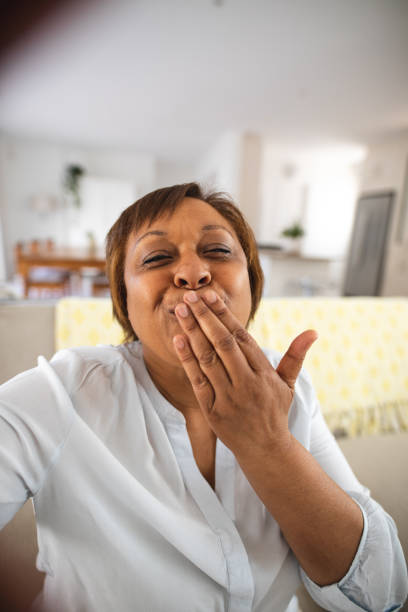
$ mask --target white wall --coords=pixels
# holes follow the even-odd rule
[[[255,237],[259,240],[261,228],[261,217],[262,209],[261,190],[262,168],[263,146],[263,139],[259,134],[246,132],[242,135],[241,144],[241,155],[238,169],[239,183],[238,202],[241,210],[254,231]]]
[[[288,240],[281,237],[282,230],[296,222],[300,222],[306,233],[300,241],[300,257],[287,260],[263,252],[264,271],[266,279],[265,290],[267,295],[313,294],[332,295],[341,295],[346,261],[360,179],[361,164],[366,152],[363,147],[345,146],[325,150],[313,148],[303,149],[279,146],[270,140],[265,140],[263,148],[263,154],[260,191],[261,197],[259,232],[259,242],[266,244],[274,244],[286,247]]]
[[[263,243],[272,244],[279,244],[281,241],[280,232],[295,221],[299,221],[303,223],[306,188],[303,177],[299,170],[298,163],[293,160],[290,155],[280,151],[265,141],[263,152],[261,186],[261,219],[259,240]]]
[[[308,179],[308,190],[304,213],[304,223],[306,231],[302,247],[302,253],[306,256],[320,256],[332,259],[345,259],[347,255],[359,186],[358,168],[349,163],[336,165],[316,166],[310,172]]]
[[[197,181],[198,177],[194,163],[176,163],[166,160],[157,160],[156,169],[155,187],[159,188],[184,183]]]
[[[0,283],[1,283],[5,281],[7,277],[6,268],[6,252],[3,235],[2,219],[2,215],[0,215]]]
[[[133,194],[131,199],[118,204],[118,210],[127,206],[136,198],[156,187],[156,176],[155,159],[150,155],[142,153],[95,148],[77,147],[61,144],[55,144],[3,134],[0,138],[0,156],[1,174],[3,178],[0,206],[6,254],[7,273],[9,278],[13,271],[13,245],[18,241],[27,241],[35,238],[42,239],[53,237],[57,243],[63,243],[66,238],[67,216],[62,181],[65,167],[70,164],[77,164],[83,166],[88,174],[93,177],[130,184]],[[55,211],[41,214],[33,210],[30,205],[32,197],[42,194],[55,198],[58,207]]]
[[[216,189],[228,192],[234,199],[238,199],[239,193],[239,173],[242,148],[242,135],[237,132],[230,132],[222,135],[207,152],[197,164],[196,169],[198,181],[202,183],[211,189]]]
[[[72,206],[65,217],[66,223],[62,237],[64,245],[72,247],[90,247],[90,233],[94,244],[100,248],[104,246],[107,233],[124,209],[135,201],[140,194],[132,181],[97,177],[86,175],[81,182],[81,205],[80,210]]]
[[[351,231],[356,200],[359,188],[359,179],[360,165],[365,153],[364,149],[351,147],[342,149],[300,151],[293,149],[283,149],[270,142],[265,142],[263,155],[261,197],[261,226],[260,241],[268,243],[282,243],[281,233],[283,229],[299,220],[306,232],[302,242],[301,252],[303,256],[319,258],[342,259],[346,257]]]
[[[197,180],[209,188],[224,191],[231,195],[258,237],[259,230],[261,161],[262,157],[262,139],[259,134],[244,132],[229,132],[222,135],[198,163],[196,167]]]

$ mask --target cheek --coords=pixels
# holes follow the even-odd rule
[[[146,316],[149,305],[149,300],[147,288],[143,286],[139,279],[133,278],[129,280],[125,278],[125,283],[127,295],[127,308],[128,316],[133,328],[137,332],[136,328],[141,320],[146,320]]]
[[[246,266],[244,269],[241,268],[234,273],[230,278],[232,282],[231,288],[234,299],[233,298],[232,310],[242,323],[246,324],[248,320],[252,305],[252,301],[251,294],[249,276]]]
[[[132,278],[129,280],[125,278],[125,282],[127,293],[127,304],[128,316],[132,326],[138,335],[136,328],[150,329],[150,327],[157,324],[156,317],[157,311],[160,304],[160,297],[163,291],[162,283],[157,279],[138,277]]]
[[[234,276],[236,286],[236,290],[250,297],[250,284],[248,270],[246,267],[241,267],[236,272]]]
[[[129,280],[128,281],[125,276],[125,282],[127,293],[128,308],[133,309],[136,307],[146,308],[152,302],[154,295],[154,284],[146,282],[145,278],[139,277],[134,277]]]

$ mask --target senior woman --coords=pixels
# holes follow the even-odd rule
[[[398,610],[406,596],[406,568],[394,523],[356,479],[322,419],[310,381],[301,368],[306,352],[317,337],[311,329],[294,339],[284,356],[262,351],[245,329],[258,308],[263,280],[253,235],[237,207],[223,194],[205,192],[193,183],[155,190],[125,210],[110,231],[107,240],[107,261],[114,311],[127,336],[124,345],[65,350],[5,384],[0,390],[1,422],[0,468],[2,525],[6,523],[29,496],[33,497],[38,527],[39,554],[37,566],[46,573],[45,585],[33,609],[49,612],[128,612],[132,610],[178,612],[282,612],[296,609],[295,591],[302,580],[317,603],[330,610]]]

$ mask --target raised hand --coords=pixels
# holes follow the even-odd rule
[[[176,335],[173,340],[176,352],[190,381],[198,402],[213,432],[237,455],[264,448],[269,451],[273,448],[281,448],[289,442],[288,413],[293,398],[295,382],[308,349],[317,338],[316,331],[307,330],[295,338],[275,370],[256,342],[214,291],[210,290],[200,295],[193,291],[186,292],[183,304],[179,304],[175,311],[184,335]]]

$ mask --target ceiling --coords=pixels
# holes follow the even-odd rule
[[[184,162],[195,160],[225,131],[253,131],[262,133],[277,144],[294,145],[367,144],[389,133],[408,128],[408,2],[404,0],[131,0],[100,0],[64,7],[10,52],[0,70],[0,129],[10,133],[84,145],[117,147],[150,153],[162,159]]]

